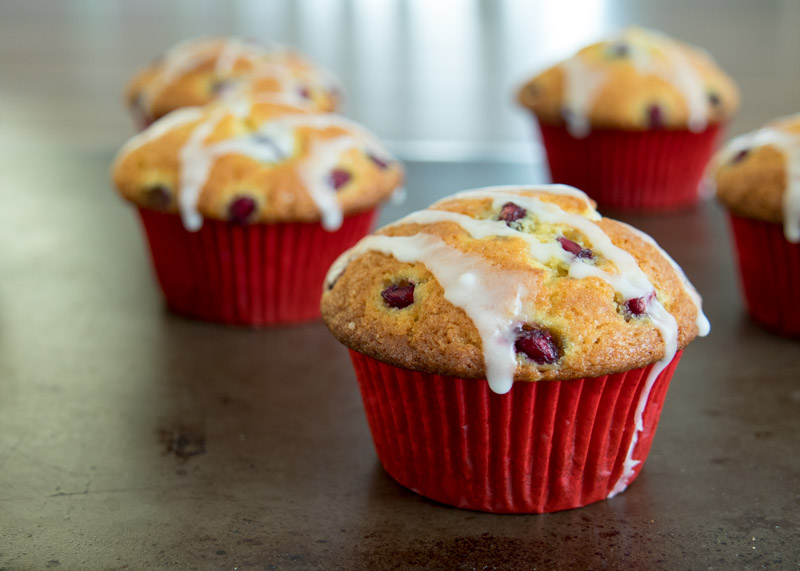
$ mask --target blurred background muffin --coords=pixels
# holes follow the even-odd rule
[[[270,94],[276,98],[292,104],[305,106],[318,111],[336,111],[342,101],[342,88],[335,77],[288,47],[276,45],[266,47],[252,40],[215,37],[189,40],[176,45],[155,60],[131,80],[126,91],[126,102],[137,124],[142,127],[178,108],[190,106],[202,106],[219,99]]]
[[[701,50],[687,46],[659,32],[630,27],[611,39],[590,45],[564,61],[543,71],[524,85],[518,93],[519,102],[531,111],[538,121],[553,181],[577,186],[583,189],[603,207],[639,210],[662,210],[689,206],[698,199],[698,186],[721,127],[729,120],[739,106],[739,93],[732,80]]]
[[[800,305],[796,302],[800,287],[800,113],[771,122],[761,129],[730,141],[715,158],[712,175],[716,186],[716,196],[727,210],[738,255],[738,265],[741,283],[748,309],[754,320],[774,331],[789,336],[800,336]]]
[[[319,297],[325,272],[337,255],[369,231],[379,207],[403,182],[403,170],[371,133],[338,115],[317,113],[287,104],[255,98],[182,109],[163,117],[130,141],[120,151],[113,166],[113,179],[123,198],[137,206],[149,243],[154,267],[170,309],[200,319],[252,326],[310,320],[319,315]]]

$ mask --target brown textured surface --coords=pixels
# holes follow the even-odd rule
[[[246,196],[256,201],[256,209],[251,222],[284,222],[315,221],[320,219],[320,211],[310,194],[302,177],[303,163],[309,157],[314,144],[353,134],[353,128],[341,125],[319,126],[296,126],[294,154],[276,163],[265,163],[240,154],[229,153],[215,157],[197,203],[198,211],[205,217],[227,220],[229,206],[237,197]],[[144,142],[132,149],[123,148],[115,161],[112,177],[123,198],[147,208],[153,208],[150,191],[155,187],[165,189],[169,196],[160,209],[167,212],[177,212],[180,183],[181,151],[198,125],[222,115],[205,141],[210,144],[250,135],[269,121],[293,115],[314,117],[306,110],[286,104],[255,101],[246,117],[236,117],[223,102],[206,107],[197,119],[191,119],[190,111],[181,110],[190,120],[176,124],[151,138],[150,133],[162,127],[158,122],[142,135]],[[364,152],[354,148],[343,153],[338,167],[350,173],[351,179],[335,193],[344,214],[365,211],[386,200],[402,182],[403,172],[399,163],[389,162],[386,169],[379,166]]]
[[[768,222],[783,223],[783,199],[787,184],[787,158],[782,150],[770,144],[749,148],[743,156],[732,156],[724,149],[711,165],[711,172],[716,184],[717,198],[731,210],[738,215]],[[800,145],[800,116],[770,122],[766,127],[779,129],[798,138]]]
[[[237,85],[237,92],[253,95],[282,95],[298,99],[299,93],[284,93],[284,87],[275,76],[256,77],[260,66],[277,66],[297,84],[297,88],[304,87],[308,106],[317,111],[335,111],[340,103],[341,94],[334,90],[334,85],[325,85],[325,79],[312,63],[293,51],[263,48],[258,45],[239,40],[244,51],[231,61],[229,70],[220,71],[217,66],[225,46],[226,38],[191,39],[191,65],[184,67],[175,75],[167,75],[165,68],[166,54],[158,57],[146,68],[139,71],[130,82],[126,90],[126,101],[136,114],[141,112],[141,94],[158,86],[150,103],[148,119],[155,120],[178,108],[189,106],[203,106],[218,99],[221,93],[219,89],[220,81]],[[247,46],[253,46],[251,51],[247,51]]]
[[[653,448],[640,478],[619,497],[586,508],[543,516],[498,516],[452,509],[425,500],[395,484],[377,463],[347,351],[319,324],[263,331],[233,329],[181,319],[164,311],[133,213],[105,188],[110,153],[63,152],[14,161],[29,192],[0,197],[0,385],[0,569],[184,568],[189,569],[448,569],[787,568],[800,563],[800,460],[795,452],[800,426],[800,356],[797,343],[765,333],[746,319],[738,294],[722,212],[709,204],[692,213],[630,219],[674,254],[705,297],[713,333],[690,344],[671,384]],[[532,175],[530,167],[478,163],[457,166],[414,163],[409,168],[409,186],[428,188],[510,182]],[[385,222],[440,197],[418,195],[402,208],[387,207]]]
[[[656,103],[661,108],[664,127],[679,129],[688,127],[689,109],[682,92],[673,84],[661,77],[651,74],[641,74],[630,57],[619,57],[613,53],[618,41],[603,41],[583,48],[574,56],[593,71],[607,74],[607,79],[594,95],[588,110],[589,124],[596,128],[618,128],[632,130],[646,130],[648,126],[648,108]],[[565,93],[565,74],[558,64],[541,72],[521,87],[518,93],[518,101],[533,112],[539,120],[548,124],[561,124]],[[679,42],[677,47],[689,61],[704,83],[707,93],[713,93],[720,99],[717,105],[708,102],[709,121],[713,123],[725,122],[739,107],[739,92],[733,81],[704,53]],[[664,61],[664,52],[646,38],[637,37],[636,44],[640,50],[647,50],[656,61]]]
[[[526,292],[521,301],[524,311],[532,315],[535,323],[551,332],[564,353],[555,364],[539,365],[520,355],[515,380],[536,381],[600,376],[642,367],[664,357],[664,343],[656,327],[648,318],[626,318],[611,286],[598,278],[575,279],[566,277],[567,265],[553,260],[544,265],[531,257],[523,238],[492,236],[475,240],[460,226],[450,221],[423,225],[406,223],[380,230],[378,234],[393,236],[434,235],[458,251],[478,255],[511,279],[519,280]],[[369,252],[349,262],[332,287],[323,293],[322,310],[324,321],[338,339],[351,348],[385,362],[411,369],[464,378],[485,378],[481,339],[474,324],[462,309],[445,300],[442,286],[422,262],[405,263],[380,252]],[[630,253],[654,286],[659,300],[678,322],[678,345],[683,348],[697,335],[697,311],[676,273],[656,249],[634,234],[627,226],[605,217],[596,223],[616,246]],[[498,219],[490,199],[454,199],[438,203],[433,209],[461,213],[477,219]],[[588,248],[593,245],[576,229],[526,220],[523,231],[546,243],[563,234]],[[413,304],[400,310],[386,306],[380,292],[392,284],[407,280],[416,284]],[[552,202],[572,214],[590,215],[591,207],[581,200],[533,191],[522,194]],[[611,273],[617,273],[599,250],[593,250],[595,258],[591,263]]]
[[[271,331],[243,331],[183,320],[163,312],[132,209],[123,207],[108,186],[108,166],[113,152],[132,130],[118,99],[131,69],[181,37],[222,29],[294,43],[342,73],[353,96],[353,115],[391,139],[526,140],[521,158],[529,157],[527,122],[514,111],[508,94],[516,73],[508,58],[532,56],[576,29],[574,10],[553,11],[550,3],[483,2],[463,30],[480,32],[437,50],[445,27],[436,2],[423,2],[410,14],[401,8],[381,51],[365,59],[370,19],[361,17],[376,3],[319,2],[343,8],[332,23],[329,11],[310,10],[307,2],[190,5],[151,0],[63,2],[5,0],[0,21],[0,114],[0,568],[13,569],[328,569],[785,569],[800,564],[800,462],[796,450],[800,425],[799,344],[764,332],[745,317],[735,278],[727,229],[718,208],[707,204],[695,212],[631,219],[673,253],[705,297],[713,333],[689,345],[673,380],[650,456],[637,482],[617,498],[582,509],[544,516],[494,516],[441,507],[397,486],[378,466],[346,352],[321,324]],[[796,69],[800,4],[793,2],[613,0],[586,20],[606,32],[638,20],[709,48],[740,83],[746,103],[731,133],[753,130],[772,118],[796,111],[800,90]],[[442,193],[484,184],[545,180],[534,166],[467,162],[457,166],[415,163],[410,167],[408,210],[423,208]],[[163,430],[206,449],[184,461],[167,451]],[[432,67],[448,70],[469,44],[477,50],[474,73],[430,74]],[[243,5],[276,8],[246,29]],[[407,211],[389,206],[384,223]],[[527,8],[550,18],[521,18]],[[531,33],[533,23],[553,33]]]

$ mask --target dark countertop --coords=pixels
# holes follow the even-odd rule
[[[119,98],[132,71],[178,40],[209,34],[232,34],[290,43],[339,74],[349,93],[348,111],[407,157],[526,159],[531,152],[528,117],[513,105],[513,90],[528,75],[595,38],[631,24],[651,26],[709,50],[741,86],[743,107],[728,131],[732,136],[799,109],[800,3],[789,0],[673,0],[614,0],[576,3],[475,1],[457,3],[337,0],[290,2],[161,2],[157,0],[0,0],[0,569],[228,568],[291,569],[786,569],[800,566],[800,344],[762,331],[743,314],[724,215],[714,204],[660,217],[624,217],[655,237],[674,256],[703,295],[712,335],[690,344],[673,380],[649,458],[636,482],[614,499],[565,513],[502,517],[444,507],[405,490],[386,476],[377,462],[347,353],[320,324],[260,331],[240,330],[186,320],[164,311],[134,214],[109,189],[110,154],[132,133]],[[409,203],[385,209],[384,223],[457,190],[488,184],[543,181],[542,170],[521,164],[409,162]]]
[[[114,196],[107,184],[108,153],[63,151],[18,161],[4,175],[0,212],[0,568],[179,568],[339,569],[790,568],[800,565],[800,344],[766,333],[748,321],[742,310],[725,220],[715,204],[662,217],[625,217],[650,234],[680,263],[704,297],[713,332],[689,346],[672,382],[651,454],[639,479],[617,498],[575,510],[546,515],[504,516],[458,510],[423,499],[394,483],[382,470],[376,458],[347,354],[321,324],[257,331],[234,329],[182,319],[163,310],[133,213]],[[541,177],[533,167],[510,164],[409,163],[409,188],[420,189],[405,205],[388,207],[382,219],[390,220],[456,190],[487,184],[539,181]]]

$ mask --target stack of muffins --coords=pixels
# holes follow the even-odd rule
[[[127,90],[126,99],[130,112],[141,128],[179,108],[206,105],[217,100],[269,94],[274,98],[322,112],[333,112],[341,105],[342,92],[338,81],[334,76],[284,46],[265,47],[255,42],[236,38],[207,38],[187,41],[177,45],[155,60],[132,79]]]
[[[453,506],[502,513],[550,512],[582,506],[619,494],[637,477],[650,448],[670,380],[685,346],[710,330],[698,295],[676,263],[645,233],[600,215],[595,206],[655,212],[690,206],[698,200],[698,185],[721,129],[739,106],[733,82],[705,54],[658,33],[633,28],[541,73],[520,89],[518,100],[537,117],[555,185],[484,188],[455,194],[365,237],[379,205],[402,184],[403,170],[372,134],[331,112],[340,102],[341,90],[331,77],[287,50],[271,51],[237,40],[206,40],[180,45],[135,78],[127,99],[140,124],[149,125],[118,153],[113,177],[123,197],[136,205],[148,237],[156,273],[171,309],[194,318],[243,325],[287,323],[316,318],[320,313],[334,336],[349,348],[379,458],[390,476],[419,494]],[[763,277],[777,266],[800,285],[797,117],[733,143],[715,162],[719,196],[732,211],[744,273],[761,277],[757,285],[744,284],[749,298],[777,298]],[[770,316],[750,302],[754,317],[785,334],[797,334],[800,317]],[[745,263],[764,247],[794,262]],[[775,232],[784,223],[787,245]]]
[[[179,314],[227,324],[257,326],[300,322],[319,318],[319,292],[329,264],[371,229],[380,204],[401,187],[404,171],[376,138],[362,127],[330,111],[338,105],[342,92],[334,79],[286,48],[268,50],[250,42],[233,39],[209,39],[178,45],[134,78],[127,93],[131,111],[145,129],[120,150],[113,168],[113,179],[122,196],[137,206],[149,244],[154,268],[169,307]]]

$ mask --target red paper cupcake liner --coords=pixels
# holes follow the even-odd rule
[[[782,225],[741,217],[731,213],[729,216],[738,254],[739,275],[748,310],[754,320],[770,330],[785,336],[800,336],[800,306],[797,302],[797,296],[800,291],[800,244],[790,243],[785,237]]]
[[[635,412],[651,366],[608,376],[564,381],[517,382],[508,394],[493,394],[485,380],[467,380],[417,372],[395,367],[351,350],[351,355],[378,456],[388,474],[402,485],[423,496],[456,507],[499,513],[540,513],[571,509],[608,498],[625,471],[625,460],[635,433]],[[680,351],[653,383],[643,415],[644,430],[638,434],[632,457],[637,462],[624,485],[630,484],[638,474],[649,451],[672,374],[680,358]]]
[[[553,182],[571,185],[583,190],[602,207],[630,210],[671,210],[691,206],[698,201],[700,182],[715,145],[720,129],[719,125],[712,125],[702,132],[696,133],[687,130],[677,131],[645,131],[641,132],[604,129],[594,129],[584,138],[575,138],[562,126],[539,124]]]
[[[325,231],[319,223],[288,223],[237,225],[228,222],[206,219],[198,232],[190,232],[184,228],[179,215],[138,209],[147,236],[155,272],[168,305],[174,312],[198,319],[236,325],[255,326],[303,322],[320,317],[320,300],[324,279],[329,267],[341,253],[369,232],[376,217],[377,209],[345,217],[341,228],[334,232]]]

